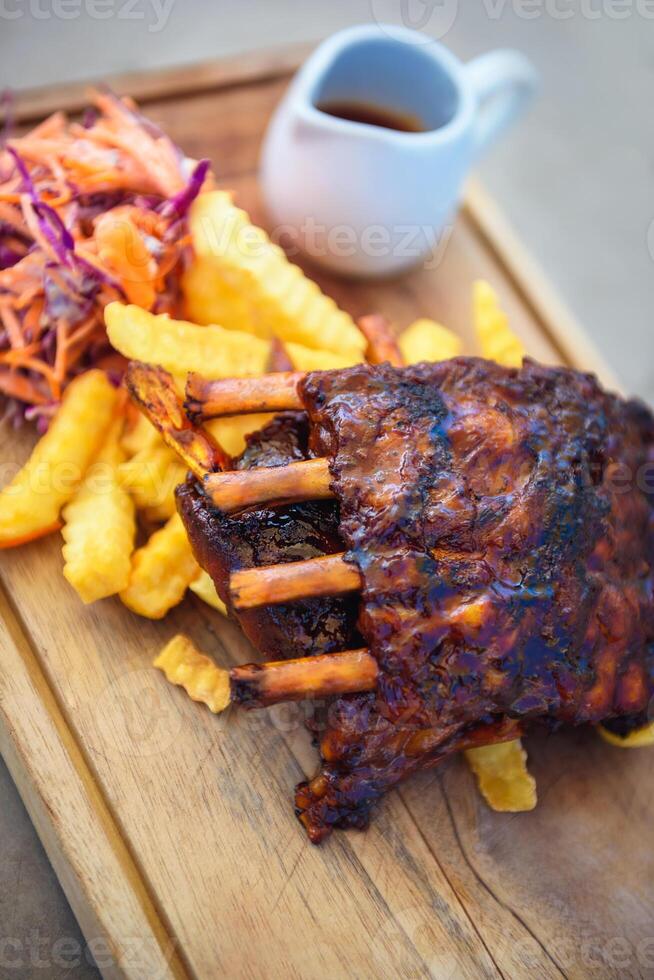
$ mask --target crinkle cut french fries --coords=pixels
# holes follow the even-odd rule
[[[163,442],[158,432],[145,416],[132,403],[128,402],[126,415],[121,438],[121,445],[126,454],[127,458],[131,458],[141,451],[162,446]]]
[[[349,355],[351,363],[362,360],[366,343],[349,315],[339,309],[333,299],[323,294],[316,283],[304,275],[301,269],[289,261],[282,249],[271,241],[264,230],[252,224],[246,212],[234,205],[231,194],[225,191],[212,191],[198,197],[191,208],[190,225],[195,257],[183,282],[187,313],[195,322],[206,324],[218,323],[226,328],[245,331],[267,339],[277,336],[286,343],[290,342],[310,348],[324,348],[338,355]]]
[[[229,705],[230,697],[229,675],[227,671],[219,669],[207,656],[200,652],[186,635],[178,634],[166,645],[152,664],[162,671],[170,683],[183,687],[191,699],[205,705],[214,713],[221,713]]]
[[[536,782],[527,770],[526,761],[527,757],[519,739],[467,750],[464,754],[471,769],[476,776],[479,790],[490,807],[497,812],[522,812],[531,810],[536,806],[537,800]]]
[[[118,467],[117,476],[121,486],[131,497],[139,511],[144,513],[146,520],[153,522],[165,522],[176,512],[175,488],[185,480],[186,470],[173,451],[162,443],[151,448],[142,449]]]
[[[120,594],[120,598],[129,609],[147,618],[160,619],[172,608],[180,602],[189,586],[199,573],[199,567],[193,555],[184,526],[179,516],[175,513],[162,528],[154,532],[146,544],[134,553],[129,581],[126,587]]]
[[[129,359],[162,366],[173,375],[182,392],[188,372],[197,372],[209,379],[264,374],[271,352],[271,341],[213,324],[202,326],[186,321],[172,319],[165,315],[154,315],[138,307],[114,302],[105,308],[105,320],[110,341],[119,352]],[[363,359],[354,352],[337,353],[305,347],[288,341],[285,345],[295,369],[344,368]]]
[[[245,448],[247,435],[262,429],[273,417],[272,413],[266,414],[255,414],[217,418],[206,422],[204,427],[221,447],[232,457],[240,455]]]
[[[411,365],[422,361],[435,362],[459,356],[463,351],[463,345],[460,337],[442,325],[428,318],[420,318],[415,321],[405,330],[401,333],[398,339],[398,344],[405,363]]]
[[[129,580],[136,528],[134,502],[118,479],[118,470],[126,457],[120,441],[123,420],[120,416],[112,424],[101,449],[72,500],[64,507],[62,535],[63,539],[64,576],[75,589],[85,604],[114,594],[125,588]]]
[[[618,735],[610,731],[602,725],[597,726],[599,733],[603,740],[613,746],[625,749],[648,747],[654,746],[654,721],[651,721],[642,727],[631,732],[624,736]]]
[[[489,283],[483,280],[478,280],[473,285],[473,316],[475,332],[482,357],[492,360],[507,367],[520,367],[526,352],[523,344],[509,326],[507,314],[501,308],[497,295]]]
[[[186,321],[174,320],[165,315],[154,315],[138,307],[114,302],[105,308],[105,321],[109,338],[113,346],[128,359],[161,366],[179,379],[182,389],[188,372],[197,371],[213,378],[264,373],[270,345],[259,338],[225,329],[219,326],[200,326]]]
[[[39,440],[27,462],[0,494],[0,548],[12,547],[45,535],[61,526],[60,511],[76,492],[90,463],[100,447],[116,410],[118,393],[101,370],[91,370],[80,376],[69,385],[60,408],[53,420],[47,433]]]
[[[223,614],[227,616],[227,610],[225,604],[218,595],[214,584],[211,578],[206,571],[201,570],[199,575],[191,582],[189,588],[201,599],[206,603]]]
[[[286,341],[284,345],[291,359],[294,369],[301,371],[328,370],[339,370],[361,362],[363,358],[359,353],[351,350],[344,350],[340,352],[334,352],[327,349],[306,347],[298,343]],[[270,348],[268,348],[268,358],[270,355]]]
[[[203,257],[197,253],[184,274],[183,281],[185,304],[185,313],[192,322],[202,324],[219,324],[227,329],[250,333],[266,340],[270,335],[265,324],[261,325],[253,319],[251,305],[247,295],[243,290],[241,281],[234,283],[227,270],[219,266],[212,256]]]

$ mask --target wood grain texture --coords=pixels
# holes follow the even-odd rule
[[[104,973],[109,977],[137,977],[147,975],[178,977],[186,975],[174,947],[148,895],[142,879],[100,793],[97,784],[79,752],[78,744],[47,684],[29,640],[29,630],[20,621],[5,593],[0,591],[0,654],[2,658],[2,699],[0,703],[0,749],[75,910],[86,937],[99,954],[98,941],[103,940]]]
[[[303,704],[213,717],[152,670],[151,659],[167,639],[182,629],[225,666],[252,659],[252,651],[236,627],[191,596],[161,624],[139,619],[114,599],[83,608],[61,574],[60,539],[56,536],[0,555],[3,627],[0,637],[0,743],[87,936],[107,936],[116,954],[107,976],[440,978],[654,976],[654,832],[651,816],[651,758],[646,751],[621,752],[582,732],[526,741],[541,800],[536,812],[516,815],[494,814],[480,801],[468,770],[457,760],[414,779],[385,801],[368,833],[335,834],[322,848],[310,847],[292,812],[292,787],[317,764],[304,724]],[[542,360],[606,369],[540,287],[531,293],[531,267],[516,244],[497,243],[498,217],[474,188],[436,269],[419,270],[395,282],[356,285],[316,274],[322,286],[355,315],[381,310],[402,328],[419,316],[432,316],[462,334],[471,351],[471,283],[479,275],[491,280],[529,351]],[[142,88],[148,111],[190,154],[211,156],[217,174],[257,219],[264,221],[254,178],[261,135],[287,80],[265,60],[242,73],[185,79],[179,99],[166,77]],[[29,440],[2,429],[2,459],[9,469],[27,455]],[[125,948],[136,934],[151,960],[133,966]]]

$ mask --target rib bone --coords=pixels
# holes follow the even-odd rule
[[[240,570],[232,574],[230,581],[230,590],[234,606],[237,610],[253,608],[270,604],[277,604],[304,598],[334,595],[359,590],[362,585],[360,572],[354,564],[347,562],[342,553],[306,560]]]
[[[300,372],[277,372],[256,377],[232,378],[217,380],[206,380],[196,373],[188,374],[185,407],[189,418],[195,421],[229,415],[298,409],[303,407],[297,392],[297,383],[304,375]]]
[[[374,690],[377,684],[378,666],[374,657],[364,648],[291,660],[258,664],[249,664],[233,668],[230,672],[232,703],[238,703],[246,707],[262,707],[285,701],[311,699]]]
[[[318,458],[294,462],[280,467],[262,467],[254,469],[211,474],[204,479],[204,492],[221,511],[229,513],[260,504],[332,498],[331,476],[327,459]]]

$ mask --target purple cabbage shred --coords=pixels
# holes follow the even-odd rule
[[[180,192],[161,205],[160,212],[163,217],[180,219],[185,218],[193,202],[199,194],[208,172],[211,162],[207,159],[203,159],[196,164],[186,185]]]

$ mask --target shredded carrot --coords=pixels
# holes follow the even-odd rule
[[[62,347],[65,351],[66,364],[69,369],[75,366],[84,352],[86,344],[95,334],[96,337],[100,336],[101,326],[97,321],[96,317],[92,315],[68,337]]]
[[[42,317],[44,306],[44,302],[42,297],[29,296],[26,290],[28,297],[28,305],[25,311],[22,324],[25,336],[37,339],[39,338],[44,328]],[[18,310],[23,307],[17,306]]]
[[[55,372],[51,366],[41,360],[24,354],[22,361],[22,365],[37,373],[42,374],[50,384],[53,391],[53,395],[59,396],[60,390]]]
[[[0,352],[0,363],[11,365],[20,365],[24,362],[25,358],[30,357],[38,352],[39,346],[36,342],[20,348],[14,348]]]
[[[111,354],[103,322],[103,308],[114,299],[125,299],[158,313],[178,313],[179,277],[191,241],[185,215],[193,198],[211,178],[206,160],[195,165],[156,126],[141,116],[133,101],[104,92],[94,94],[95,117],[80,123],[69,121],[63,113],[55,113],[25,135],[0,144],[0,393],[14,399],[45,423],[71,377],[94,364],[107,363],[119,374],[125,363]]]
[[[18,374],[8,370],[0,370],[0,392],[7,397],[35,406],[47,404],[49,400],[48,396],[42,390],[33,379]]]
[[[150,310],[154,304],[156,297],[153,281],[158,273],[156,263],[138,229],[127,216],[112,211],[104,214],[96,221],[95,236],[99,251],[98,257],[103,264],[119,277],[127,296],[129,302]]]
[[[68,324],[67,320],[62,318],[57,321],[56,330],[56,353],[53,373],[54,377],[58,383],[62,383],[65,377],[66,371],[66,361],[68,333]]]
[[[65,115],[62,111],[57,111],[37,125],[31,132],[31,137],[46,138],[61,135],[65,129],[67,120]]]
[[[0,306],[0,318],[6,330],[12,348],[19,349],[25,347],[25,342],[19,319],[9,303],[2,303]]]
[[[34,318],[38,316],[42,310],[43,303],[40,297],[42,290],[42,286],[36,283],[30,287],[25,287],[21,295],[17,297],[14,303],[14,308],[19,311],[26,308],[24,323],[24,327],[31,329],[35,327]]]

